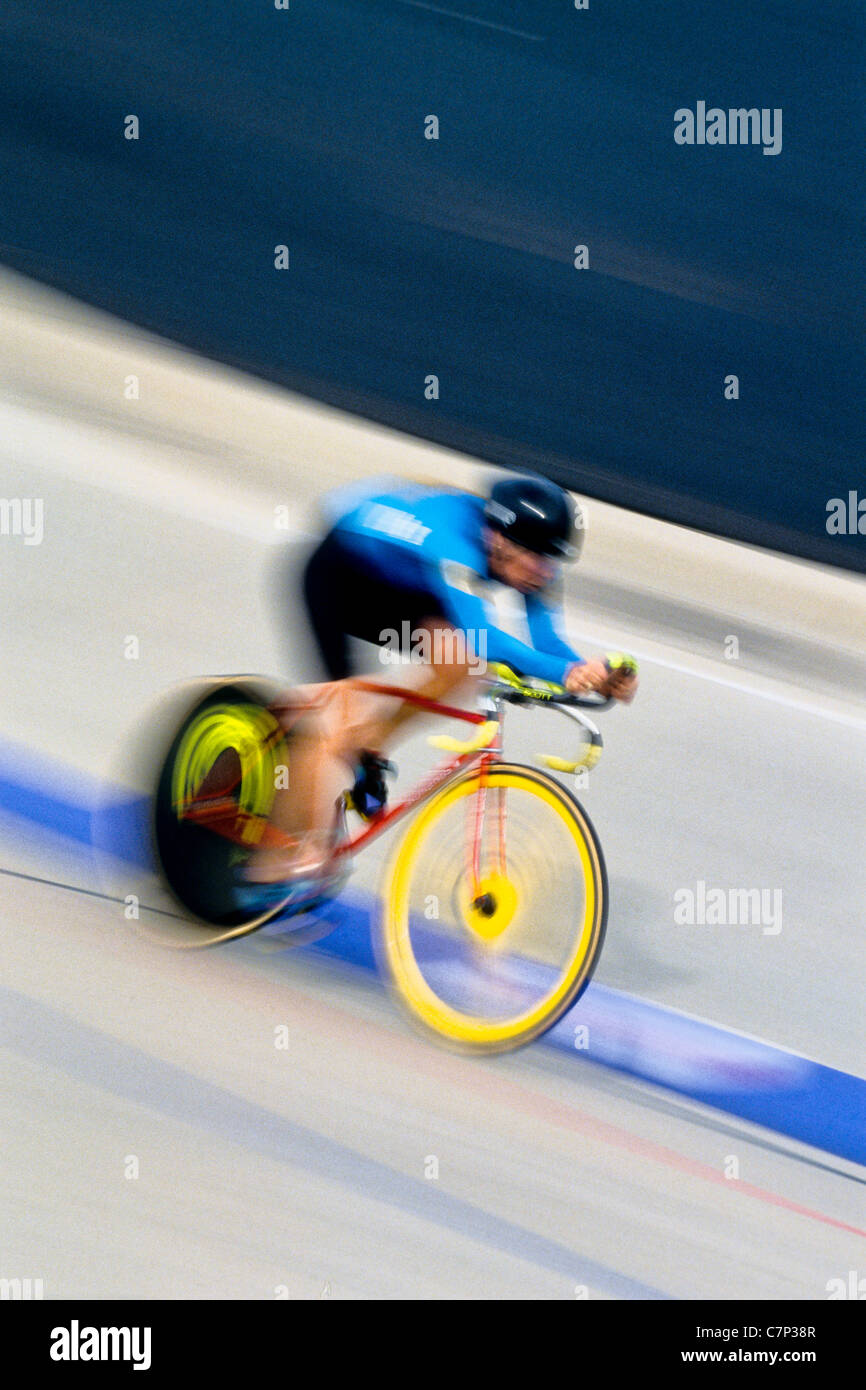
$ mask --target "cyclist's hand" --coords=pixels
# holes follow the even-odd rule
[[[593,691],[603,691],[610,678],[610,673],[603,657],[594,657],[571,666],[566,674],[565,689],[572,694],[583,694]]]
[[[606,658],[606,667],[609,673],[604,693],[613,698],[627,703],[633,700],[638,684],[637,665],[633,658],[618,655]]]
[[[607,658],[601,655],[573,665],[566,674],[565,687],[569,693],[580,694],[595,691],[605,696],[627,703],[633,699],[638,685],[636,666],[630,659],[624,660],[622,665],[611,666]]]

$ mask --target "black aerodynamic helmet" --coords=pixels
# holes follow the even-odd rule
[[[583,511],[562,488],[545,478],[532,475],[507,477],[495,483],[485,509],[485,518],[488,525],[515,543],[535,553],[551,558],[573,561],[579,557],[582,546],[585,521]]]

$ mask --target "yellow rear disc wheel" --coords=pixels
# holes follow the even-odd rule
[[[569,853],[572,849],[583,883],[583,902],[576,911],[567,954],[546,994],[527,1008],[507,1017],[493,1019],[462,1011],[445,1000],[428,984],[413,950],[410,907],[412,883],[423,866],[424,846],[436,822],[460,801],[478,793],[481,779],[477,771],[448,785],[421,808],[398,846],[391,864],[383,914],[382,940],[385,965],[404,1004],[425,1026],[464,1050],[494,1052],[518,1047],[541,1035],[567,1011],[588,983],[603,944],[607,905],[605,869],[595,832],[581,807],[556,780],[527,767],[502,763],[488,769],[483,782],[488,790],[516,790],[538,799],[538,817],[553,815],[566,830]],[[481,876],[478,889],[491,892],[496,906],[487,922],[472,905],[471,894],[464,884],[460,904],[467,929],[483,941],[492,941],[506,929],[515,907],[511,879],[495,873]],[[507,858],[520,861],[520,845],[508,843]]]

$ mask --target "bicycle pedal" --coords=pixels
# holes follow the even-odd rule
[[[388,798],[388,790],[385,780],[386,775],[396,776],[397,772],[395,764],[374,753],[365,750],[359,757],[359,765],[353,786],[345,795],[346,805],[352,809],[366,822],[370,822],[383,813],[386,807]]]
[[[353,810],[365,823],[369,823],[375,820],[384,814],[387,806],[387,801],[378,805],[373,809],[367,809],[356,803],[352,791],[346,791],[344,794],[346,810]]]

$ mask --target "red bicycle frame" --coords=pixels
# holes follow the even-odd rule
[[[432,771],[406,797],[381,813],[359,833],[341,844],[335,852],[335,859],[352,854],[365,846],[454,777],[476,763],[480,763],[480,784],[473,815],[474,823],[469,839],[469,867],[473,888],[477,890],[480,877],[480,861],[487,790],[485,783],[485,770],[502,754],[501,730],[504,712],[497,706],[495,717],[500,731],[493,740],[483,748],[457,755]],[[403,688],[359,681],[357,687],[371,693],[393,696],[432,713],[477,725],[489,722],[489,715],[474,711],[469,711],[434,701]],[[500,869],[504,871],[504,802],[500,791],[498,801]]]
[[[476,892],[481,873],[481,848],[487,796],[485,770],[501,755],[503,711],[497,704],[494,715],[500,730],[491,742],[481,748],[458,754],[435,769],[399,802],[381,812],[357,833],[340,844],[334,852],[334,860],[355,854],[453,778],[476,763],[480,763],[479,793],[470,812],[474,822],[467,837],[470,877]],[[217,778],[218,785],[197,796],[195,803],[184,810],[183,816],[236,843],[249,846],[251,840],[250,829],[261,820],[238,806],[230,795],[240,779],[239,774],[226,780]],[[392,696],[433,714],[477,725],[489,722],[491,715],[442,704],[401,687],[357,680],[356,687],[370,693]],[[504,799],[500,788],[497,797],[498,833],[500,872],[505,870],[505,814]],[[275,845],[284,844],[286,836],[266,824],[257,839]],[[283,727],[273,732],[263,744],[264,750],[285,736]]]

